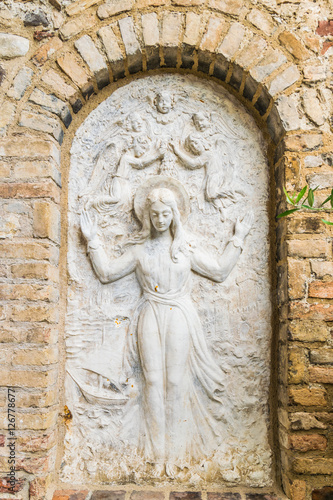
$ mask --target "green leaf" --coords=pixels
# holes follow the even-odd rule
[[[304,186],[300,193],[298,195],[295,202],[297,204],[303,197],[307,189],[307,186]]]
[[[304,202],[301,206],[302,208],[311,209],[312,209],[312,207],[308,205],[305,205]]]
[[[314,196],[313,191],[310,187],[308,195],[308,200],[310,207],[313,207],[314,200]]]
[[[284,186],[283,188],[283,192],[284,191],[286,197],[290,204],[294,205],[294,202],[293,201],[286,190]]]
[[[321,203],[319,207],[321,207],[326,204],[330,199],[331,201],[331,206],[332,204],[332,193],[326,200]]]
[[[333,227],[333,222],[328,221],[324,219],[321,219],[323,223],[327,224],[328,225],[332,225]]]
[[[300,209],[298,208],[293,208],[295,209],[288,210],[278,215],[277,218],[281,218],[289,215]]]

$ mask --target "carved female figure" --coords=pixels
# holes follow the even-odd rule
[[[136,335],[131,337],[132,343],[136,350],[142,373],[142,407],[140,441],[139,446],[147,461],[154,464],[155,475],[166,474],[173,477],[178,467],[182,467],[190,457],[194,459],[209,455],[218,444],[214,430],[217,419],[223,418],[223,409],[220,397],[223,393],[224,386],[223,382],[224,374],[209,351],[199,318],[190,297],[192,271],[218,283],[224,281],[233,269],[241,253],[244,241],[252,226],[252,215],[248,215],[241,221],[237,220],[234,234],[220,259],[188,245],[182,224],[188,204],[186,194],[177,180],[160,177],[150,179],[145,188],[135,199],[135,210],[142,224],[142,229],[126,252],[120,257],[110,261],[107,256],[97,235],[97,225],[84,210],[81,216],[81,228],[88,245],[88,251],[94,270],[102,283],[110,283],[134,272],[142,290],[142,295],[131,330]]]

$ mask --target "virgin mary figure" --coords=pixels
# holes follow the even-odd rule
[[[189,199],[182,185],[174,179],[157,176],[151,178],[137,191],[134,202],[135,212],[142,225],[142,229],[130,242],[124,254],[116,259],[109,259],[97,234],[97,224],[85,210],[81,215],[81,230],[88,244],[88,253],[95,272],[102,283],[110,283],[134,272],[142,291],[142,295],[133,318],[125,358],[124,368],[138,358],[142,379],[141,429],[138,447],[146,460],[154,465],[155,475],[167,474],[171,478],[185,464],[211,455],[218,442],[217,423],[223,413],[224,386],[225,374],[214,358],[208,347],[197,311],[191,299],[191,276],[193,272],[218,283],[223,282],[233,269],[241,253],[245,239],[251,228],[253,219],[250,213],[241,220],[237,219],[233,236],[219,258],[190,245],[187,241],[183,225],[189,212]]]

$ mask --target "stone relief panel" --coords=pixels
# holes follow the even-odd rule
[[[261,136],[253,120],[235,99],[218,85],[189,76],[161,75],[135,81],[117,90],[91,113],[78,130],[72,145],[69,187],[68,301],[66,323],[66,404],[74,417],[66,430],[65,447],[61,476],[65,482],[116,484],[130,482],[142,484],[222,485],[267,486],[272,483],[268,397],[270,370],[271,316],[268,231],[268,170]]]

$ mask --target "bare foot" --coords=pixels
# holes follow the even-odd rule
[[[170,463],[166,463],[166,474],[169,478],[173,478],[175,477],[177,473],[177,469],[176,465],[169,462]]]
[[[164,464],[160,463],[155,463],[153,466],[153,476],[156,477],[161,477],[164,473]]]

